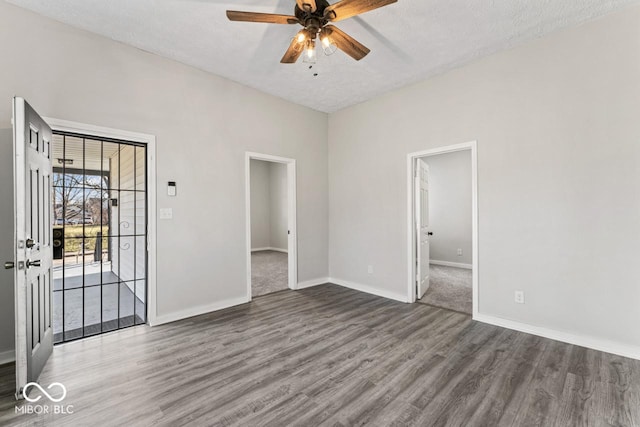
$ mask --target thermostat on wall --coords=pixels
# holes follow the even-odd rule
[[[176,182],[172,181],[169,181],[168,184],[168,196],[176,196]]]

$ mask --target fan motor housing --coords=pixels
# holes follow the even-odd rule
[[[298,20],[306,26],[307,21],[314,18],[320,21],[321,25],[326,25],[327,21],[324,16],[324,12],[326,8],[330,5],[327,0],[316,0],[316,12],[310,13],[299,8],[299,7],[296,3],[295,8],[295,15]]]

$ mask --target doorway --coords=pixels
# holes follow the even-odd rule
[[[296,211],[295,160],[256,153],[246,153],[246,160],[247,277],[248,300],[255,297],[287,289],[295,289],[297,284]]]
[[[477,189],[477,162],[476,141],[408,154],[408,204],[409,302],[419,302],[476,316],[478,309]]]
[[[53,321],[54,343],[60,343],[147,323],[148,236],[147,159],[146,145],[129,141],[54,131],[52,143],[53,181]]]
[[[141,134],[42,117],[20,96],[13,99],[13,146],[5,167],[12,170],[13,214],[11,225],[6,227],[12,234],[12,259],[5,260],[5,269],[13,270],[14,312],[13,324],[15,340],[16,398],[23,398],[26,384],[36,381],[53,351],[53,341],[63,342],[117,329],[127,324],[116,318],[116,328],[109,325],[103,309],[109,305],[103,297],[110,292],[103,287],[110,285],[117,291],[121,284],[144,298],[145,309],[136,306],[135,299],[124,299],[150,323],[155,322],[155,216],[146,213],[155,210],[155,136]],[[144,238],[138,249],[132,248],[135,255],[133,265],[125,265],[124,255],[115,251],[115,246],[128,239],[138,246],[139,230]],[[122,173],[126,149],[133,153],[133,173],[130,179]],[[105,283],[104,275],[113,278],[112,274],[118,277],[117,283]],[[74,258],[65,269],[67,255]],[[75,293],[75,297],[65,301],[67,293]],[[118,294],[114,301],[120,311],[120,300]],[[120,227],[133,228],[133,232],[123,232]],[[117,167],[113,162],[113,156],[119,157]],[[87,311],[92,304],[100,309]],[[141,323],[134,316],[132,324]],[[137,162],[140,150],[143,161]],[[118,147],[110,151],[107,144]],[[142,281],[146,286],[144,290],[139,287]],[[144,278],[140,266],[144,262]],[[114,211],[114,204],[123,208]],[[62,304],[54,304],[54,299],[60,300]],[[98,329],[94,320],[100,318]],[[54,271],[54,257],[58,268]],[[122,221],[129,217],[127,226]]]

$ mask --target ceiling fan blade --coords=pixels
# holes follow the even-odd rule
[[[334,26],[328,25],[323,29],[327,31],[331,41],[341,50],[356,60],[359,60],[365,57],[370,51],[369,49],[350,36]]]
[[[302,34],[306,36],[306,30],[304,29],[299,31],[293,39],[288,49],[285,53],[280,62],[283,63],[295,63],[300,56],[304,50],[305,45],[304,41],[299,41],[299,35]]]
[[[309,12],[315,12],[317,8],[316,1],[314,0],[296,0],[298,6],[301,10]]]
[[[342,0],[324,9],[324,14],[325,18],[333,22],[339,21],[366,12],[391,4],[397,2],[397,0]]]
[[[265,23],[282,24],[295,24],[299,23],[298,19],[294,16],[286,15],[249,12],[227,10],[226,12],[228,19],[232,21],[253,22]]]

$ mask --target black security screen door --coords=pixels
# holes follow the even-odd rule
[[[55,343],[65,342],[139,324],[146,324],[147,278],[147,244],[146,146],[129,142],[64,133],[55,133],[52,146],[54,204],[52,221],[54,256],[53,323]]]

